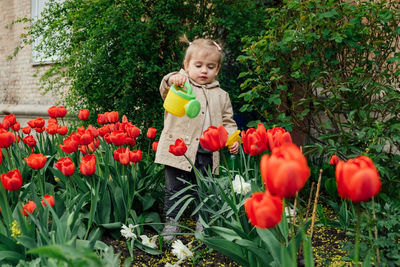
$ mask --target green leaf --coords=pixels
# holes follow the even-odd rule
[[[273,233],[268,229],[264,229],[256,228],[256,230],[258,234],[264,243],[268,247],[269,251],[273,257],[276,262],[280,262],[281,246],[282,246]]]
[[[227,240],[225,240],[214,238],[201,238],[200,240],[209,247],[214,249],[218,251],[233,260],[239,264],[243,266],[248,266],[247,257],[247,255],[244,255],[243,252],[242,248],[238,245]]]
[[[27,252],[29,254],[38,254],[46,256],[52,258],[68,263],[70,263],[70,260],[65,256],[65,252],[62,250],[60,246],[56,245],[51,245],[53,246],[45,246],[38,248],[32,249]]]

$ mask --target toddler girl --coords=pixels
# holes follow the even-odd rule
[[[186,184],[176,178],[178,177],[194,183],[196,183],[195,175],[191,165],[183,156],[177,157],[169,152],[169,145],[174,144],[176,139],[182,138],[187,146],[186,156],[195,163],[195,167],[204,173],[210,167],[214,173],[218,173],[219,157],[218,151],[213,153],[201,147],[198,140],[209,126],[218,126],[223,125],[230,136],[238,129],[234,120],[232,107],[228,93],[219,87],[219,82],[215,80],[221,66],[222,58],[222,49],[217,42],[207,39],[197,39],[190,43],[185,36],[181,39],[188,44],[184,60],[184,68],[177,72],[170,73],[163,78],[160,85],[160,92],[164,101],[171,85],[183,86],[186,81],[190,83],[196,96],[201,105],[201,109],[198,116],[192,119],[186,116],[178,117],[166,112],[164,116],[164,125],[157,149],[155,163],[165,164],[165,199],[164,210],[167,216],[166,221],[167,223],[162,233],[165,240],[173,240],[175,233],[179,232],[179,227],[175,218],[182,205],[179,205],[167,215],[168,210],[179,200],[178,198],[170,199],[170,197],[185,187]],[[237,142],[230,147],[230,153],[237,154],[240,144]],[[197,221],[196,230],[202,232],[201,222]]]

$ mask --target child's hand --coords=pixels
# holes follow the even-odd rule
[[[232,154],[237,154],[239,150],[240,145],[239,142],[236,141],[236,142],[232,144],[233,145],[229,148],[229,152]]]
[[[186,77],[182,74],[179,73],[175,74],[169,77],[168,83],[170,87],[173,83],[174,84],[177,86],[183,87],[184,84],[186,80]]]

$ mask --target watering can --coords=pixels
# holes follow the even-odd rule
[[[163,106],[165,110],[173,115],[180,117],[184,116],[186,114],[190,118],[195,118],[199,113],[201,108],[200,101],[196,100],[196,96],[193,91],[192,86],[186,80],[184,87],[176,86],[172,84],[166,97]]]

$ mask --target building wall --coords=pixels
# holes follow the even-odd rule
[[[57,98],[50,94],[42,95],[39,89],[39,78],[48,66],[36,66],[32,64],[32,50],[30,45],[27,46],[20,50],[16,57],[11,60],[6,59],[12,55],[15,48],[21,41],[20,34],[25,32],[23,23],[18,23],[5,28],[5,26],[17,19],[25,16],[31,18],[31,0],[1,0],[0,3],[0,118],[7,114],[12,113],[16,115],[18,121],[22,122],[39,116],[46,117],[48,107],[56,104]],[[37,77],[33,76],[39,71]]]

